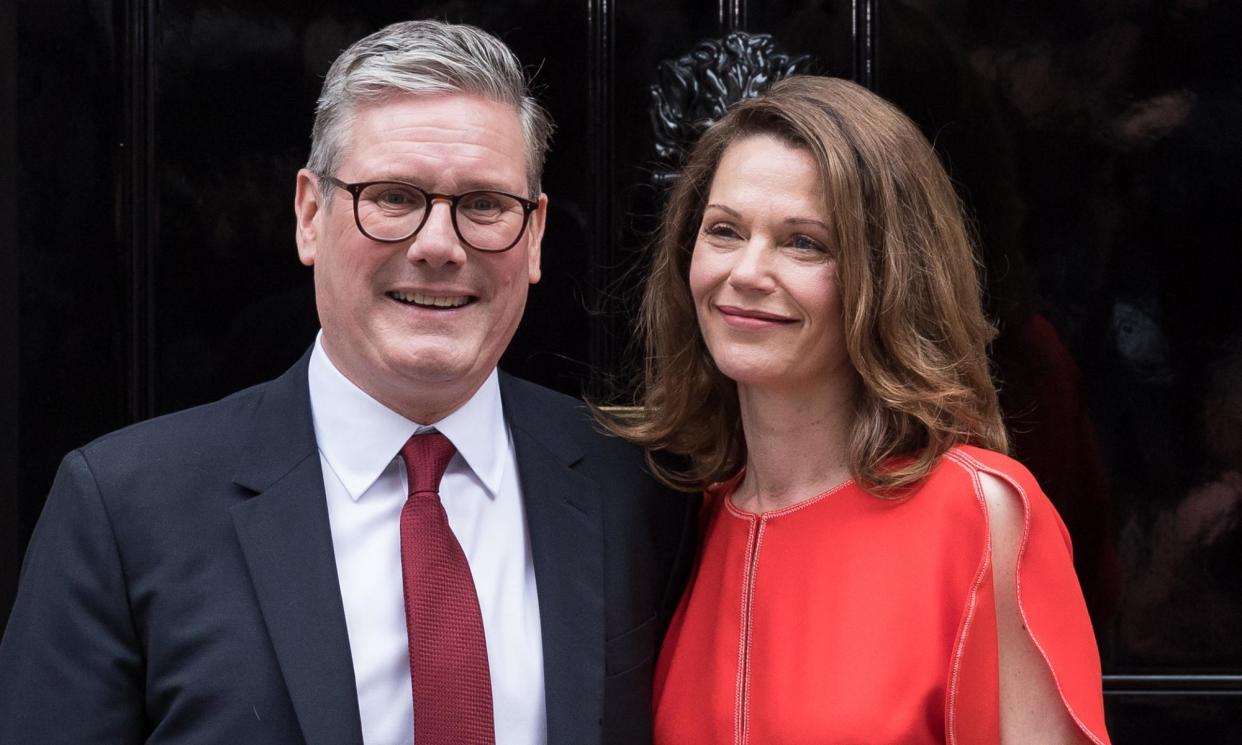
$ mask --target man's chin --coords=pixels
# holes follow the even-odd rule
[[[421,352],[412,356],[406,355],[392,362],[388,367],[395,373],[394,378],[410,385],[432,385],[439,386],[468,383],[477,378],[477,385],[490,372],[490,368],[485,370],[474,364],[475,360],[465,360],[455,355],[440,355],[430,352]]]
[[[374,378],[374,390],[367,391],[371,396],[389,408],[420,424],[432,424],[463,405],[483,383],[491,371],[491,367],[484,369],[458,359],[435,359],[429,355],[415,361],[407,359],[385,360],[384,373]]]

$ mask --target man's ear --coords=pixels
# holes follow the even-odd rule
[[[297,171],[294,207],[296,218],[295,236],[298,248],[300,262],[308,266],[314,266],[321,225],[317,219],[323,206],[318,181],[312,172],[304,168]]]
[[[528,277],[530,284],[537,284],[541,278],[541,243],[545,228],[548,200],[546,193],[541,193],[538,199],[538,207],[531,213],[530,222],[527,228],[528,234]]]

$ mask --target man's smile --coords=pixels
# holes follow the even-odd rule
[[[385,294],[390,298],[407,305],[414,305],[419,307],[451,309],[462,307],[478,299],[473,296],[462,295],[444,296],[396,291],[392,291]]]

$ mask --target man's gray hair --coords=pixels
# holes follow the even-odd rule
[[[519,118],[525,144],[529,196],[534,199],[540,192],[541,173],[553,126],[550,116],[531,95],[527,78],[516,55],[499,39],[476,27],[430,20],[397,22],[354,43],[335,60],[328,72],[317,104],[308,169],[319,175],[334,175],[345,153],[347,133],[358,107],[380,103],[402,94],[427,95],[466,93],[513,106]],[[332,189],[322,182],[325,199]]]

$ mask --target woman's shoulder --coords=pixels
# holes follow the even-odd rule
[[[934,464],[926,477],[915,486],[909,496],[913,502],[933,500],[957,504],[960,508],[969,509],[982,507],[984,502],[984,488],[993,477],[1025,490],[1037,487],[1034,477],[1022,464],[1005,454],[973,446],[957,445],[945,452]]]
[[[1024,516],[1023,521],[1034,519],[1042,524],[1046,522],[1067,541],[1061,520],[1033,474],[1022,463],[1007,455],[975,446],[959,445],[950,449],[941,457],[927,477],[919,486],[912,501],[922,502],[925,508],[937,511],[946,520],[954,522],[964,521],[974,524],[986,524],[988,512],[995,512],[998,506],[1004,506]]]
[[[942,458],[942,464],[950,464],[973,477],[983,473],[989,473],[1011,482],[1016,482],[1024,487],[1037,486],[1035,478],[1023,464],[1006,454],[971,445],[956,445],[948,450]]]
[[[1017,460],[1007,455],[979,447],[962,445],[949,449],[944,458],[972,478],[979,497],[995,505],[998,499],[1016,496],[1027,521],[1034,520],[1051,522],[1063,539],[1068,542],[1068,534],[1060,517],[1030,470]]]

